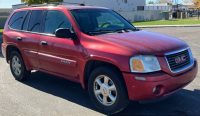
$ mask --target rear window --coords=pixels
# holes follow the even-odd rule
[[[22,25],[22,30],[27,30],[28,26],[29,16],[30,18],[31,11],[29,11],[25,18],[25,19]]]
[[[26,13],[26,11],[22,11],[14,13],[10,20],[8,24],[12,29],[19,29],[22,22],[23,18]]]
[[[40,24],[43,11],[44,10],[33,10],[31,14],[31,15],[28,27],[28,31],[37,32],[39,32]]]

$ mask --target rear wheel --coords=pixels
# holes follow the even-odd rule
[[[97,108],[104,112],[109,114],[113,114],[122,111],[128,105],[129,101],[125,83],[121,74],[117,71],[110,67],[106,67],[106,66],[104,67],[100,67],[94,70],[91,74],[89,78],[88,87],[89,92],[90,96],[91,99]]]
[[[30,76],[31,72],[32,71],[27,71],[21,56],[17,51],[13,51],[10,56],[10,68],[13,75],[16,80],[21,81],[26,79]]]

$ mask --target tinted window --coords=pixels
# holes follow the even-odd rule
[[[9,22],[9,26],[14,29],[19,29],[22,22],[24,16],[26,12],[27,11],[22,11],[18,12],[14,13],[14,14],[10,20]]]
[[[44,10],[34,10],[36,11],[32,11],[29,23],[28,30],[29,31],[35,32],[39,32],[40,23],[43,11]]]
[[[81,28],[83,32],[89,33],[93,33],[94,31],[94,34],[98,32],[104,31],[110,32],[114,32],[118,30],[126,30],[130,29],[132,30],[136,29],[128,22],[119,15],[111,10],[105,9],[75,9],[77,10],[72,10],[70,11],[75,18]]]
[[[45,24],[44,33],[55,34],[56,29],[61,28],[66,28],[71,29],[72,27],[72,26],[69,20],[65,14],[63,12],[59,11],[49,10],[47,13],[46,19],[45,20]]]
[[[22,30],[27,30],[28,26],[28,23],[31,12],[29,10],[28,14],[27,14],[22,26]]]

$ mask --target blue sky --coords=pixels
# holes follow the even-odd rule
[[[0,8],[11,8],[12,6],[12,5],[16,4],[20,4],[21,2],[21,0],[0,0]],[[157,1],[155,0],[146,0],[147,4],[148,2],[149,1]],[[183,3],[182,0],[179,0],[179,3]]]
[[[0,8],[12,8],[12,5],[16,4],[20,4],[21,2],[21,0],[0,0]]]

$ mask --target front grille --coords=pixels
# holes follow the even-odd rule
[[[170,69],[173,71],[179,70],[189,65],[190,63],[190,57],[188,49],[185,50],[180,52],[179,52],[167,55],[166,54],[166,58],[168,62]],[[180,62],[178,64],[175,59],[177,58],[181,58],[182,56],[186,56],[183,58],[187,60],[183,61]]]

